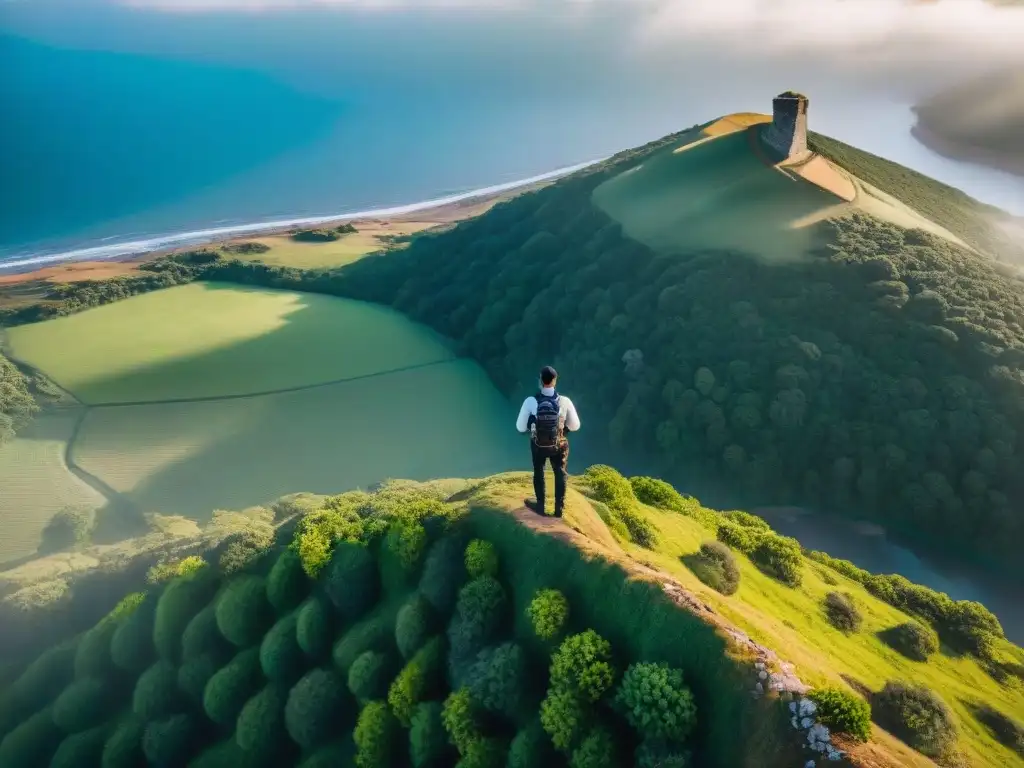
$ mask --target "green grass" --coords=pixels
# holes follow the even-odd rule
[[[72,454],[78,463],[147,510],[205,518],[214,508],[241,508],[299,490],[334,493],[393,477],[424,479],[441,476],[481,476],[527,464],[528,448],[512,429],[513,410],[476,365],[467,361],[453,361],[434,366],[298,392],[224,401],[96,408],[87,415]]]
[[[374,374],[384,371],[453,358],[451,351],[430,331],[383,307],[318,295],[209,283],[196,283],[145,294],[70,316],[9,329],[8,341],[12,355],[38,369],[86,403],[155,402],[170,399],[214,397],[280,390]]]
[[[708,248],[725,248],[757,253],[773,260],[790,260],[800,257],[816,243],[813,228],[793,226],[801,220],[821,214],[844,201],[814,185],[766,166],[751,147],[748,131],[738,131],[676,152],[675,144],[644,160],[641,164],[602,183],[592,194],[595,204],[622,225],[626,234],[656,250],[668,252]]]
[[[68,471],[64,463],[64,450],[79,414],[75,411],[69,410],[40,416],[14,440],[0,447],[0,563],[31,555],[37,550],[42,530],[51,517],[64,506],[83,504],[99,506],[105,501],[100,495]]]
[[[366,255],[393,247],[381,239],[382,235],[408,234],[426,228],[430,223],[411,223],[407,225],[400,223],[390,228],[370,227],[351,234],[347,234],[334,241],[318,243],[297,241],[288,236],[277,236],[262,238],[255,241],[270,247],[270,251],[249,257],[244,257],[261,263],[305,269],[322,269],[344,266],[360,259]]]
[[[634,557],[675,577],[717,612],[755,639],[795,664],[800,678],[809,684],[853,682],[877,691],[888,679],[901,678],[923,683],[941,695],[955,711],[961,735],[961,745],[973,766],[1006,766],[1022,764],[1020,758],[1002,745],[971,714],[969,703],[980,700],[1019,718],[1024,711],[1024,685],[1016,680],[1001,686],[973,659],[952,657],[945,649],[925,663],[910,661],[883,643],[875,633],[906,621],[909,616],[872,596],[859,584],[817,564],[805,561],[803,584],[797,589],[790,588],[760,572],[745,556],[735,553],[741,572],[741,583],[737,594],[726,598],[703,584],[684,565],[681,558],[698,552],[701,542],[715,538],[715,533],[690,517],[644,507],[644,512],[663,534],[655,553],[625,543],[624,548]],[[858,633],[846,635],[829,625],[820,605],[826,593],[837,590],[852,593],[865,619]],[[1024,661],[1024,651],[1005,642],[1002,652]],[[830,586],[820,576],[824,570],[839,584]]]

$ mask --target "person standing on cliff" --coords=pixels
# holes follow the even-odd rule
[[[580,421],[572,400],[556,392],[557,372],[550,366],[545,366],[540,373],[540,388],[536,395],[525,398],[517,420],[517,430],[521,433],[531,432],[531,448],[535,499],[524,500],[527,508],[540,515],[545,515],[545,485],[544,468],[546,462],[550,462],[554,475],[555,495],[554,516],[559,518],[563,516],[567,474],[566,468],[569,451],[569,443],[566,434],[580,430]]]

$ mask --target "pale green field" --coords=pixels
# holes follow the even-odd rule
[[[358,232],[345,235],[333,242],[315,243],[297,241],[286,235],[253,239],[271,248],[269,252],[241,258],[273,265],[309,269],[340,267],[357,261],[368,254],[386,249],[391,246],[380,238],[385,235],[398,235],[414,233],[435,225],[435,222],[401,222],[387,227],[377,226],[362,226]]]
[[[454,476],[476,477],[529,465],[528,445],[514,430],[514,409],[493,387],[480,368],[465,360],[293,393],[223,401],[98,408],[89,411],[72,454],[78,463],[146,510],[206,519],[214,508],[244,508],[295,491],[335,493],[394,477],[414,479]]]
[[[50,518],[64,506],[81,504],[99,507],[104,503],[103,497],[69,472],[64,465],[64,450],[78,416],[76,411],[66,410],[39,417],[14,440],[0,447],[0,563],[31,555],[38,547],[41,532]]]
[[[432,332],[383,307],[319,295],[209,283],[196,283],[138,296],[59,319],[13,328],[7,333],[11,354],[39,369],[86,404],[148,402],[266,392],[330,382],[454,358],[452,352]]]
[[[744,556],[736,552],[742,575],[739,592],[727,598],[702,584],[683,564],[680,557],[698,552],[701,543],[716,536],[691,517],[647,508],[647,514],[662,532],[662,541],[655,554],[629,544],[625,546],[634,557],[676,577],[716,611],[757,641],[779,652],[782,657],[796,665],[799,677],[808,684],[843,684],[844,677],[877,691],[890,679],[908,679],[923,683],[941,695],[957,715],[962,747],[972,766],[1011,766],[1024,764],[1021,758],[1002,745],[971,714],[967,702],[983,701],[1018,719],[1024,719],[1024,684],[1012,678],[1001,686],[972,658],[956,658],[941,651],[925,663],[910,661],[883,643],[875,633],[909,620],[907,615],[869,594],[863,586],[811,561],[805,561],[803,584],[795,590],[762,573]],[[837,590],[852,593],[865,619],[859,632],[847,636],[830,625],[822,612],[821,601],[828,592]],[[890,749],[905,750],[905,765],[932,764],[890,737],[883,740]],[[1024,662],[1024,651],[1006,642],[1002,650],[1005,658]],[[820,577],[826,571],[839,585],[829,585]]]

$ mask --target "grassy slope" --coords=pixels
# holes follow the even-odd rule
[[[65,448],[79,414],[71,409],[39,417],[14,440],[0,447],[0,477],[3,481],[0,496],[0,563],[30,555],[37,549],[41,532],[48,520],[62,507],[76,504],[99,505],[103,498],[69,472],[64,463]]]
[[[222,396],[271,391],[339,380],[454,358],[445,345],[428,331],[381,307],[322,296],[209,283],[196,283],[146,294],[63,318],[8,330],[11,354],[42,371],[88,404]]]
[[[368,254],[388,249],[391,245],[382,236],[411,234],[433,226],[428,222],[409,222],[387,227],[362,227],[358,232],[345,235],[333,242],[315,243],[297,241],[286,235],[281,235],[255,239],[255,241],[270,247],[270,251],[250,257],[254,261],[267,264],[307,269],[339,267],[353,262]]]

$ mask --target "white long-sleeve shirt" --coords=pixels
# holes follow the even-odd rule
[[[559,395],[559,416],[567,432],[577,432],[580,427],[580,421],[574,405],[570,399],[563,395]],[[518,417],[516,427],[521,434],[528,431],[531,419],[536,417],[538,403],[534,396],[525,398]],[[546,387],[541,389],[541,395],[550,396],[555,394],[554,388]]]

